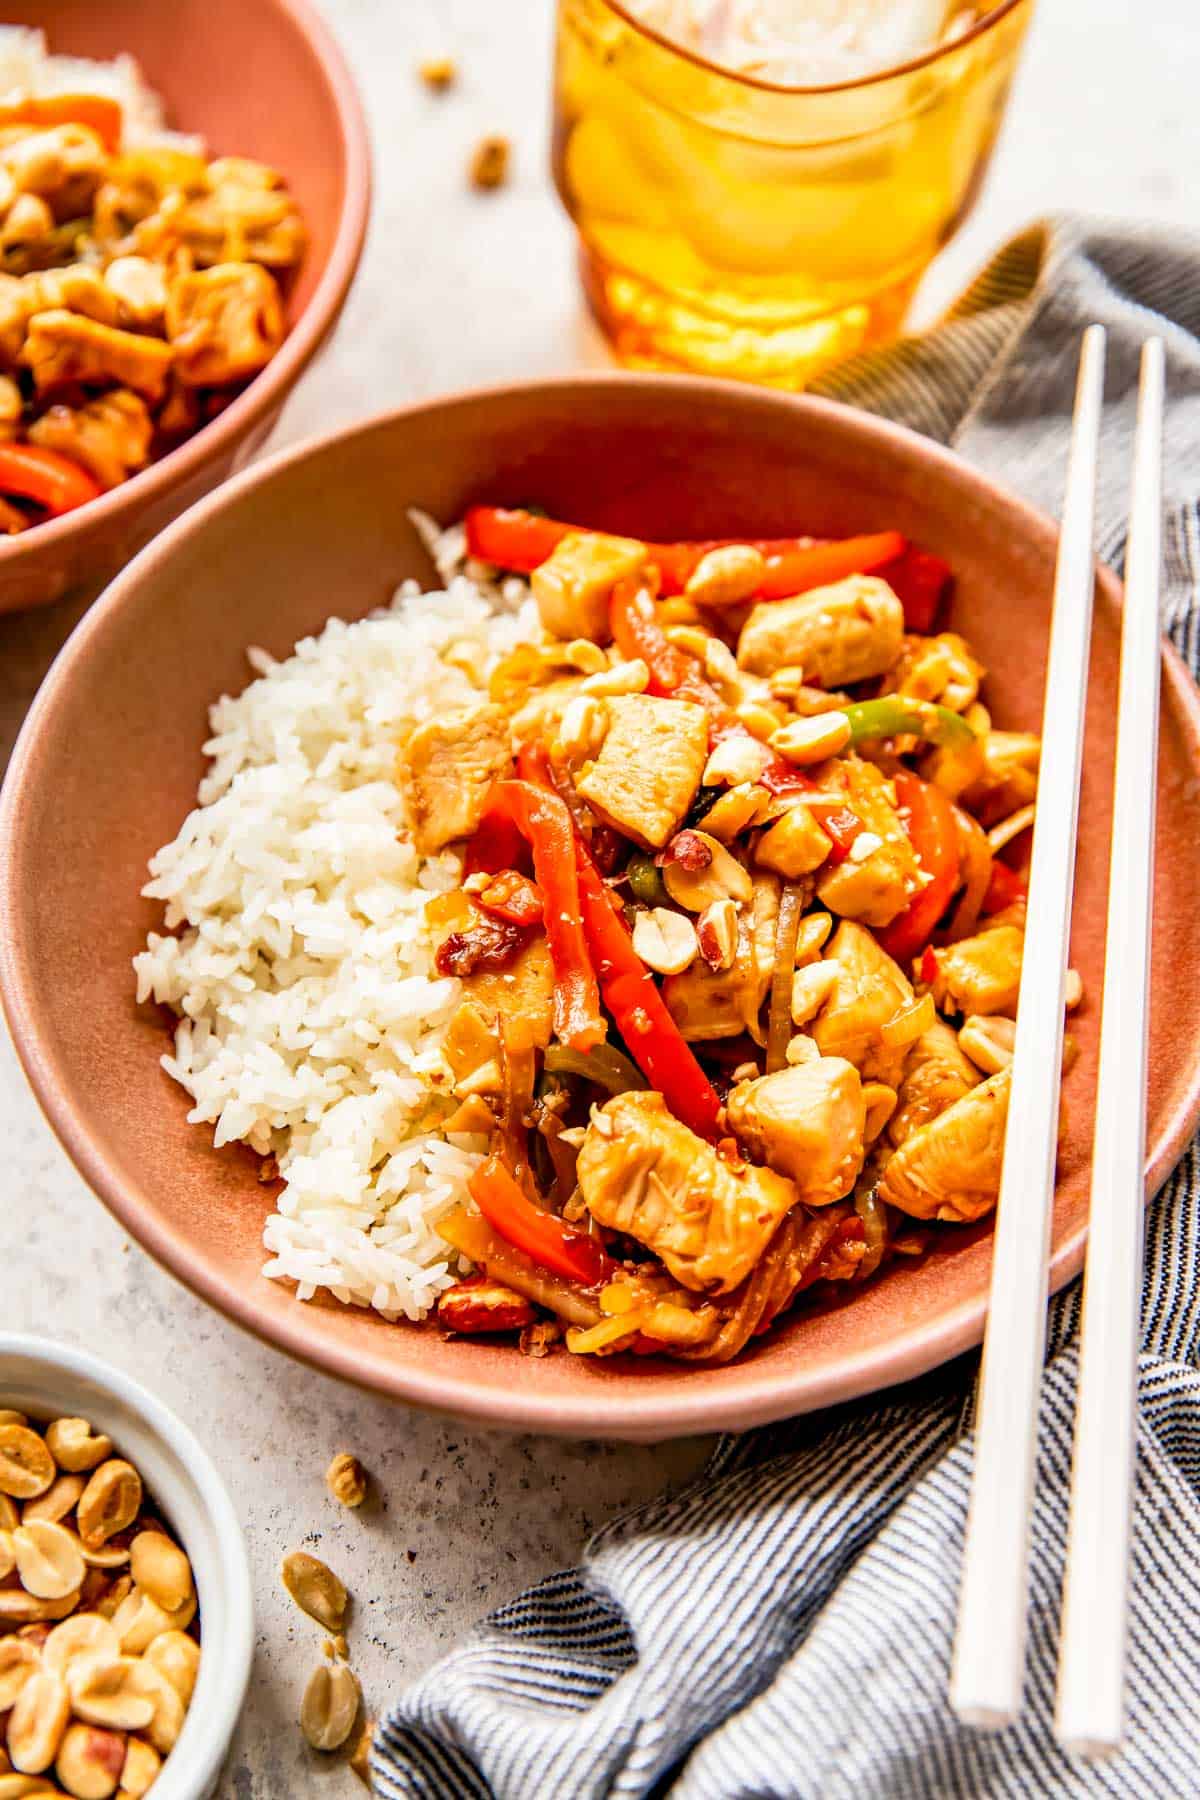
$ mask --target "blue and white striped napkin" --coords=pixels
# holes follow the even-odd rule
[[[1149,1213],[1145,1287],[1128,1742],[1119,1758],[1091,1767],[1061,1751],[1051,1732],[1077,1350],[1078,1284],[1052,1304],[1035,1511],[1029,1668],[1023,1720],[998,1735],[967,1730],[948,1711],[946,1693],[972,1450],[969,1417],[974,1357],[879,1400],[724,1441],[699,1481],[608,1526],[588,1545],[579,1568],[553,1577],[493,1615],[402,1698],[380,1728],[371,1765],[377,1792],[391,1800],[530,1800],[671,1794],[674,1800],[827,1800],[1109,1794],[1136,1800],[1200,1795],[1200,1161],[1195,1144]],[[1165,626],[1196,675],[1200,670],[1200,243],[1137,228],[1051,220],[1008,244],[937,331],[839,367],[816,390],[887,415],[947,443],[1050,511],[1059,504],[1081,326],[1098,319],[1109,329],[1109,371],[1099,508],[1101,556],[1120,566],[1140,341],[1152,327],[1164,333],[1169,353]]]

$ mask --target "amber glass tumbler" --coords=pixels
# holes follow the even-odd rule
[[[977,21],[907,64],[833,87],[791,88],[719,68],[638,23],[618,0],[559,0],[554,106],[554,171],[558,190],[579,232],[582,280],[589,302],[621,360],[629,365],[702,371],[795,389],[838,358],[896,335],[923,271],[970,211],[995,143],[1034,0],[1003,0]]]

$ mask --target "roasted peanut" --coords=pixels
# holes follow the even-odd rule
[[[130,1546],[130,1570],[135,1586],[145,1592],[168,1614],[180,1611],[191,1597],[194,1591],[191,1567],[184,1552],[163,1533],[156,1531],[142,1531],[134,1538]]]
[[[11,1498],[4,1493],[0,1493],[0,1530],[11,1531],[15,1530],[20,1522],[20,1515],[16,1506]]]
[[[770,734],[771,748],[795,764],[806,764],[824,760],[844,749],[850,738],[851,728],[849,717],[842,711],[829,712],[793,719]]]
[[[41,1655],[35,1645],[15,1635],[0,1639],[0,1714],[7,1712],[14,1706],[24,1686],[41,1665]]]
[[[0,1581],[4,1580],[12,1573],[16,1566],[16,1552],[13,1531],[9,1530],[0,1530]]]
[[[712,607],[731,605],[746,601],[761,587],[767,564],[761,552],[751,545],[729,545],[716,548],[702,557],[686,583],[685,594],[696,604]]]
[[[59,1523],[74,1509],[84,1489],[85,1483],[81,1475],[67,1474],[59,1476],[41,1496],[24,1504],[21,1516],[22,1523],[27,1525],[35,1521]]]
[[[349,1767],[369,1790],[371,1785],[369,1766],[370,1751],[375,1730],[376,1720],[368,1715],[363,1715],[354,1736],[354,1740],[348,1759]]]
[[[333,1634],[343,1629],[348,1599],[345,1587],[336,1575],[320,1560],[305,1552],[293,1551],[283,1558],[280,1573],[284,1586],[299,1608]]]
[[[66,1686],[62,1678],[44,1669],[39,1669],[25,1683],[10,1715],[7,1734],[7,1749],[15,1771],[27,1774],[39,1774],[51,1767],[70,1717],[70,1704]]]
[[[147,1691],[141,1675],[143,1665],[134,1657],[97,1651],[68,1662],[64,1677],[72,1711],[84,1722],[117,1730],[143,1730],[149,1726],[155,1714],[155,1698]]]
[[[821,1008],[829,997],[838,980],[839,966],[836,961],[825,960],[811,963],[793,975],[791,1003],[792,1021],[799,1026],[807,1024]]]
[[[180,1630],[171,1630],[156,1637],[144,1653],[144,1662],[156,1669],[175,1690],[186,1708],[190,1703],[199,1671],[200,1650],[196,1640]]]
[[[43,1600],[58,1601],[78,1591],[84,1581],[85,1567],[75,1536],[61,1524],[40,1520],[35,1520],[18,1528],[12,1537],[18,1575],[26,1591]]]
[[[39,1800],[43,1797],[56,1795],[58,1791],[54,1785],[40,1776],[21,1774],[7,1771],[0,1774],[0,1800]]]
[[[76,1514],[80,1537],[85,1549],[96,1550],[134,1521],[142,1504],[143,1491],[140,1477],[132,1465],[121,1459],[110,1459],[95,1469],[79,1501]]]
[[[130,1800],[139,1800],[148,1792],[162,1767],[162,1759],[150,1744],[137,1737],[132,1737],[127,1741],[126,1758],[121,1774],[120,1796],[128,1796]]]
[[[128,1573],[117,1577],[111,1582],[106,1592],[97,1598],[94,1604],[94,1610],[107,1620],[112,1620],[116,1615],[132,1591],[132,1580]]]
[[[456,1284],[439,1295],[436,1312],[438,1323],[448,1330],[464,1334],[479,1334],[519,1329],[533,1321],[534,1307],[527,1299],[500,1283],[484,1278],[473,1277]]]
[[[357,1508],[364,1502],[367,1492],[367,1476],[362,1464],[356,1457],[344,1452],[334,1456],[326,1472],[326,1484],[332,1496],[342,1504],[351,1508]]]
[[[8,1627],[62,1619],[75,1609],[78,1596],[77,1591],[57,1600],[42,1599],[19,1588],[0,1588],[0,1630]]]
[[[511,152],[509,139],[500,135],[490,135],[481,140],[473,154],[470,165],[470,177],[472,185],[478,190],[491,190],[502,186],[507,179]]]
[[[14,1409],[0,1409],[0,1425],[15,1424],[24,1426],[29,1424],[28,1417],[24,1413]]]
[[[322,1751],[336,1750],[347,1740],[354,1725],[361,1698],[359,1683],[348,1665],[341,1663],[330,1666],[322,1662],[313,1672],[306,1687],[301,1706],[300,1723],[307,1742],[315,1749]]]
[[[119,1637],[122,1653],[135,1656],[141,1655],[158,1636],[170,1630],[185,1630],[195,1616],[196,1604],[194,1594],[179,1608],[171,1612],[166,1611],[146,1593],[135,1585],[112,1617],[113,1627]]]
[[[759,740],[744,733],[735,733],[728,735],[718,742],[710,754],[702,775],[702,783],[705,787],[723,785],[727,786],[757,782],[771,762],[771,753]]]
[[[12,1422],[0,1426],[0,1492],[21,1500],[33,1499],[46,1492],[50,1487],[57,1473],[53,1457],[40,1436],[26,1425]]]
[[[678,974],[687,969],[695,959],[699,948],[696,929],[691,920],[683,914],[667,908],[656,907],[637,912],[632,936],[635,951],[650,968],[661,974]]]
[[[64,1675],[69,1664],[80,1655],[102,1653],[115,1658],[119,1653],[119,1637],[110,1623],[94,1611],[75,1614],[50,1630],[41,1654],[44,1666],[57,1674]]]
[[[47,1447],[60,1469],[73,1473],[90,1472],[112,1455],[112,1440],[104,1434],[94,1434],[88,1420],[76,1417],[65,1417],[53,1421],[46,1429],[45,1438]]]
[[[106,1800],[118,1790],[126,1757],[126,1741],[125,1735],[82,1723],[68,1725],[59,1748],[55,1764],[55,1773],[66,1792],[77,1800]]]
[[[453,58],[444,55],[426,59],[419,64],[418,71],[421,80],[428,87],[436,91],[443,91],[451,86],[456,79],[457,67]]]
[[[730,968],[735,960],[738,942],[737,910],[732,900],[722,899],[709,903],[697,920],[697,935],[700,953],[707,965],[716,972]]]
[[[145,1733],[153,1747],[163,1756],[168,1755],[177,1741],[185,1718],[185,1705],[179,1694],[158,1668],[143,1659],[135,1663],[135,1685],[152,1701],[154,1711]]]

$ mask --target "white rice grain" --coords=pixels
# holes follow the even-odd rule
[[[392,1318],[422,1318],[455,1276],[436,1223],[460,1200],[485,1143],[435,1129],[441,1038],[459,997],[460,983],[437,976],[423,916],[429,897],[457,885],[461,860],[451,852],[421,860],[405,831],[393,763],[404,726],[478,698],[478,684],[438,654],[452,643],[474,645],[478,682],[516,642],[537,635],[536,613],[523,582],[474,581],[459,573],[466,547],[461,533],[446,533],[433,544],[445,591],[418,595],[408,583],[390,607],[356,624],[335,619],[281,662],[251,649],[255,681],[213,704],[198,806],[152,862],[145,894],[162,903],[166,926],[134,960],[139,1001],[156,1001],[177,1015],[173,1049],[162,1066],[191,1096],[190,1121],[210,1128],[217,1147],[239,1142],[277,1158],[283,1187],[264,1229],[267,1276],[294,1282],[302,1300],[324,1291]]]

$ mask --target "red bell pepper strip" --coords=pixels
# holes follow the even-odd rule
[[[1027,884],[1024,878],[1007,864],[997,858],[993,861],[989,883],[981,907],[981,913],[989,914],[1001,911],[1026,896]]]
[[[493,792],[496,806],[503,806],[531,847],[536,880],[543,898],[545,928],[554,970],[554,1027],[557,1037],[571,1047],[585,1052],[608,1036],[601,1010],[598,986],[582,930],[572,821],[566,805],[557,794],[522,780],[502,781]]]
[[[494,788],[489,796],[479,825],[467,845],[464,861],[464,878],[479,873],[495,875],[505,870],[528,866],[528,847],[505,805]]]
[[[49,449],[20,443],[0,443],[0,492],[32,500],[56,518],[98,497],[103,490],[89,473],[69,458]]]
[[[569,1225],[557,1216],[534,1205],[498,1156],[492,1155],[472,1173],[467,1187],[484,1217],[501,1236],[540,1265],[588,1288],[606,1280],[614,1266],[597,1240]]]
[[[960,872],[957,829],[952,803],[943,791],[906,770],[899,770],[894,777],[897,796],[911,843],[922,869],[931,879],[896,920],[875,934],[883,949],[904,967],[928,943],[959,882]]]
[[[906,628],[911,632],[928,633],[933,630],[941,603],[952,578],[951,568],[942,559],[909,543],[896,560],[876,569],[876,573],[893,589],[902,604]]]
[[[840,540],[810,543],[767,555],[766,573],[754,597],[759,601],[790,597],[841,580],[852,575],[876,572],[902,556],[906,547],[906,539],[895,530]]]
[[[585,935],[596,966],[603,997],[633,1060],[663,1097],[671,1113],[700,1136],[715,1141],[719,1136],[720,1100],[668,1010],[653,979],[633,947],[631,938],[585,848],[577,842],[579,891]]]
[[[83,125],[96,133],[111,154],[119,150],[122,132],[122,109],[114,99],[94,94],[58,94],[39,97],[31,97],[0,106],[0,128],[21,124],[45,128],[68,124]]]
[[[666,543],[646,542],[648,558],[657,568],[664,595],[680,594],[703,557],[712,549],[748,543],[765,557],[768,569],[756,598],[767,599],[791,596],[856,573],[870,573],[903,557],[907,540],[899,532],[887,531],[839,540],[819,540],[808,537],[768,539],[727,538]],[[478,506],[468,509],[466,524],[469,554],[507,569],[529,574],[547,559],[565,536],[590,530],[521,510]]]

